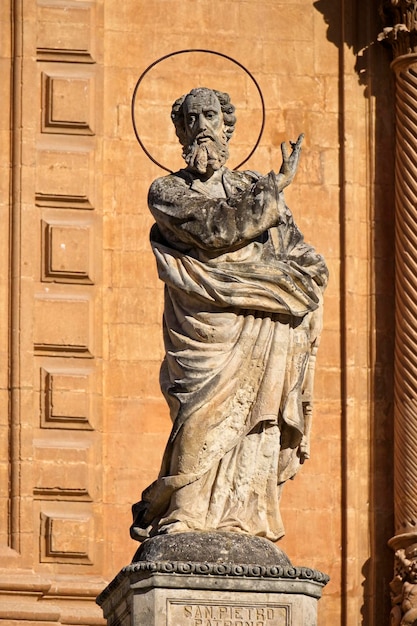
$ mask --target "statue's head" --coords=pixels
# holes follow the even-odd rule
[[[183,147],[183,156],[190,168],[202,174],[220,169],[229,156],[227,144],[231,137],[235,128],[236,118],[234,114],[235,107],[231,104],[229,94],[205,88],[197,88],[175,101],[172,108],[171,117],[174,123],[177,135]]]

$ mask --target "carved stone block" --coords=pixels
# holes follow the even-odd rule
[[[42,132],[47,133],[80,134],[93,135],[94,131],[93,115],[94,111],[94,81],[93,76],[87,74],[79,75],[66,72],[54,74],[50,72],[42,74],[43,110],[42,115]]]
[[[37,294],[35,298],[34,344],[35,352],[64,355],[76,355],[86,357],[91,357],[93,353],[92,345],[93,340],[91,300],[88,295],[73,296],[65,294],[47,294]]]
[[[38,150],[37,157],[36,182],[36,203],[41,206],[80,208],[90,208],[94,205],[93,194],[93,173],[94,169],[93,158],[93,152],[86,150],[73,151],[69,150],[65,151],[57,149],[47,148]]]
[[[46,428],[73,429],[92,429],[90,404],[91,384],[92,371],[85,369],[72,370],[68,368],[64,370],[51,368],[47,369],[41,368],[41,427]]]
[[[243,567],[203,563],[197,564],[173,562],[168,563],[135,563],[125,568],[97,599],[110,626],[219,626],[317,626],[317,602],[321,595],[321,590],[327,579],[318,572],[304,568],[287,567],[263,569],[249,566]],[[279,568],[281,575],[276,575]]]
[[[92,263],[93,259],[92,240],[92,224],[85,222],[77,222],[45,221],[42,223],[43,243],[42,280],[64,283],[78,282],[91,284],[93,280]]]
[[[93,62],[94,58],[94,5],[90,2],[80,1],[76,3],[56,3],[45,0],[38,2],[37,15],[38,26],[37,41],[37,55],[44,60],[60,60],[80,62]]]
[[[93,451],[91,442],[86,436],[82,438],[60,440],[47,438],[34,441],[34,465],[33,480],[35,497],[39,499],[72,500],[89,501],[94,498],[95,492],[93,485],[92,467],[93,463]]]
[[[91,562],[90,556],[91,548],[91,541],[93,526],[93,522],[91,514],[70,514],[62,512],[60,513],[41,513],[41,535],[42,539],[41,562],[65,562],[63,563]]]

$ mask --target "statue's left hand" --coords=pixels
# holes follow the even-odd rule
[[[278,180],[279,191],[281,191],[292,182],[293,179],[297,170],[301,149],[301,145],[304,138],[304,134],[300,134],[296,142],[289,141],[292,149],[291,154],[288,154],[288,149],[285,142],[281,143],[282,160],[282,164],[277,178]]]

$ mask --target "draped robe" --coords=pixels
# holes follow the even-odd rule
[[[156,222],[151,231],[151,243],[156,258],[159,276],[165,283],[164,337],[166,354],[161,370],[161,387],[169,406],[173,423],[158,479],[143,492],[141,501],[133,506],[132,537],[139,540],[160,533],[194,530],[218,530],[242,532],[277,540],[284,532],[279,506],[282,483],[295,476],[300,464],[300,445],[305,444],[309,428],[306,424],[306,407],[311,406],[311,390],[315,356],[321,329],[323,291],[327,281],[327,269],[323,259],[311,246],[305,243],[277,186],[277,176],[272,172],[265,176],[252,172],[233,172],[223,167],[205,184],[186,170],[157,179],[150,188],[148,203]]]

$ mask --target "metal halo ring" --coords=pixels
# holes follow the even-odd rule
[[[264,130],[265,122],[265,105],[263,95],[260,87],[255,78],[245,66],[228,55],[215,51],[204,49],[186,49],[167,54],[161,57],[148,66],[140,76],[133,91],[131,107],[131,115],[134,132],[139,145],[150,160],[159,167],[172,174],[172,171],[160,163],[152,156],[143,143],[140,137],[136,124],[134,111],[137,93],[140,85],[149,71],[159,63],[169,58],[182,54],[195,52],[212,54],[219,56],[228,60],[240,67],[250,78],[254,84],[258,92],[260,98],[262,111],[262,121],[260,131],[254,146],[246,158],[238,165],[234,169],[238,169],[249,160],[257,148],[261,139]]]

